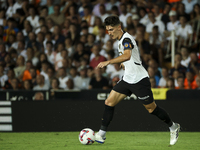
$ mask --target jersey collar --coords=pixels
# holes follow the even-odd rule
[[[123,36],[126,32],[123,31],[123,33],[119,40],[120,41],[121,40]]]

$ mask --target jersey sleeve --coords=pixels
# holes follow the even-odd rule
[[[124,50],[130,49],[129,50],[134,48],[134,46],[132,42],[129,38],[124,38],[123,42],[122,40],[122,44],[124,48]]]

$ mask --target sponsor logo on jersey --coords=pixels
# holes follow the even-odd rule
[[[142,97],[138,97],[138,99],[143,100],[147,99],[148,97],[149,99],[149,95]]]

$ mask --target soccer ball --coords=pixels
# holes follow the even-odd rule
[[[86,128],[82,130],[81,131],[79,135],[79,140],[82,144],[87,145],[93,144],[95,140],[95,133],[92,129],[88,128]]]

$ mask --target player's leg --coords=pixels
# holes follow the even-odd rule
[[[170,130],[170,145],[174,145],[177,142],[179,134],[180,129],[180,125],[178,123],[174,123],[171,119],[166,111],[162,108],[156,105],[157,104],[153,101],[152,103],[148,104],[147,105],[143,104],[146,109],[147,109],[150,114],[157,116],[157,117],[168,125]]]
[[[116,104],[117,104],[127,96],[124,94],[119,93],[113,90],[112,90],[109,95],[105,102],[105,107],[103,115],[102,122],[99,132],[95,134],[96,139],[95,141],[99,143],[104,143],[105,139],[106,132],[109,125],[113,117],[114,112],[114,108]]]
[[[150,114],[157,116],[157,117],[168,125],[171,133],[170,144],[170,145],[174,145],[177,142],[178,138],[178,134],[180,129],[180,125],[176,123],[173,122],[167,112],[162,108],[156,105],[156,104],[153,98],[153,92],[152,94],[150,83],[148,78],[144,78],[136,85],[132,88],[136,88],[137,90],[135,91],[137,96],[138,96],[138,99],[142,102],[144,106]]]

